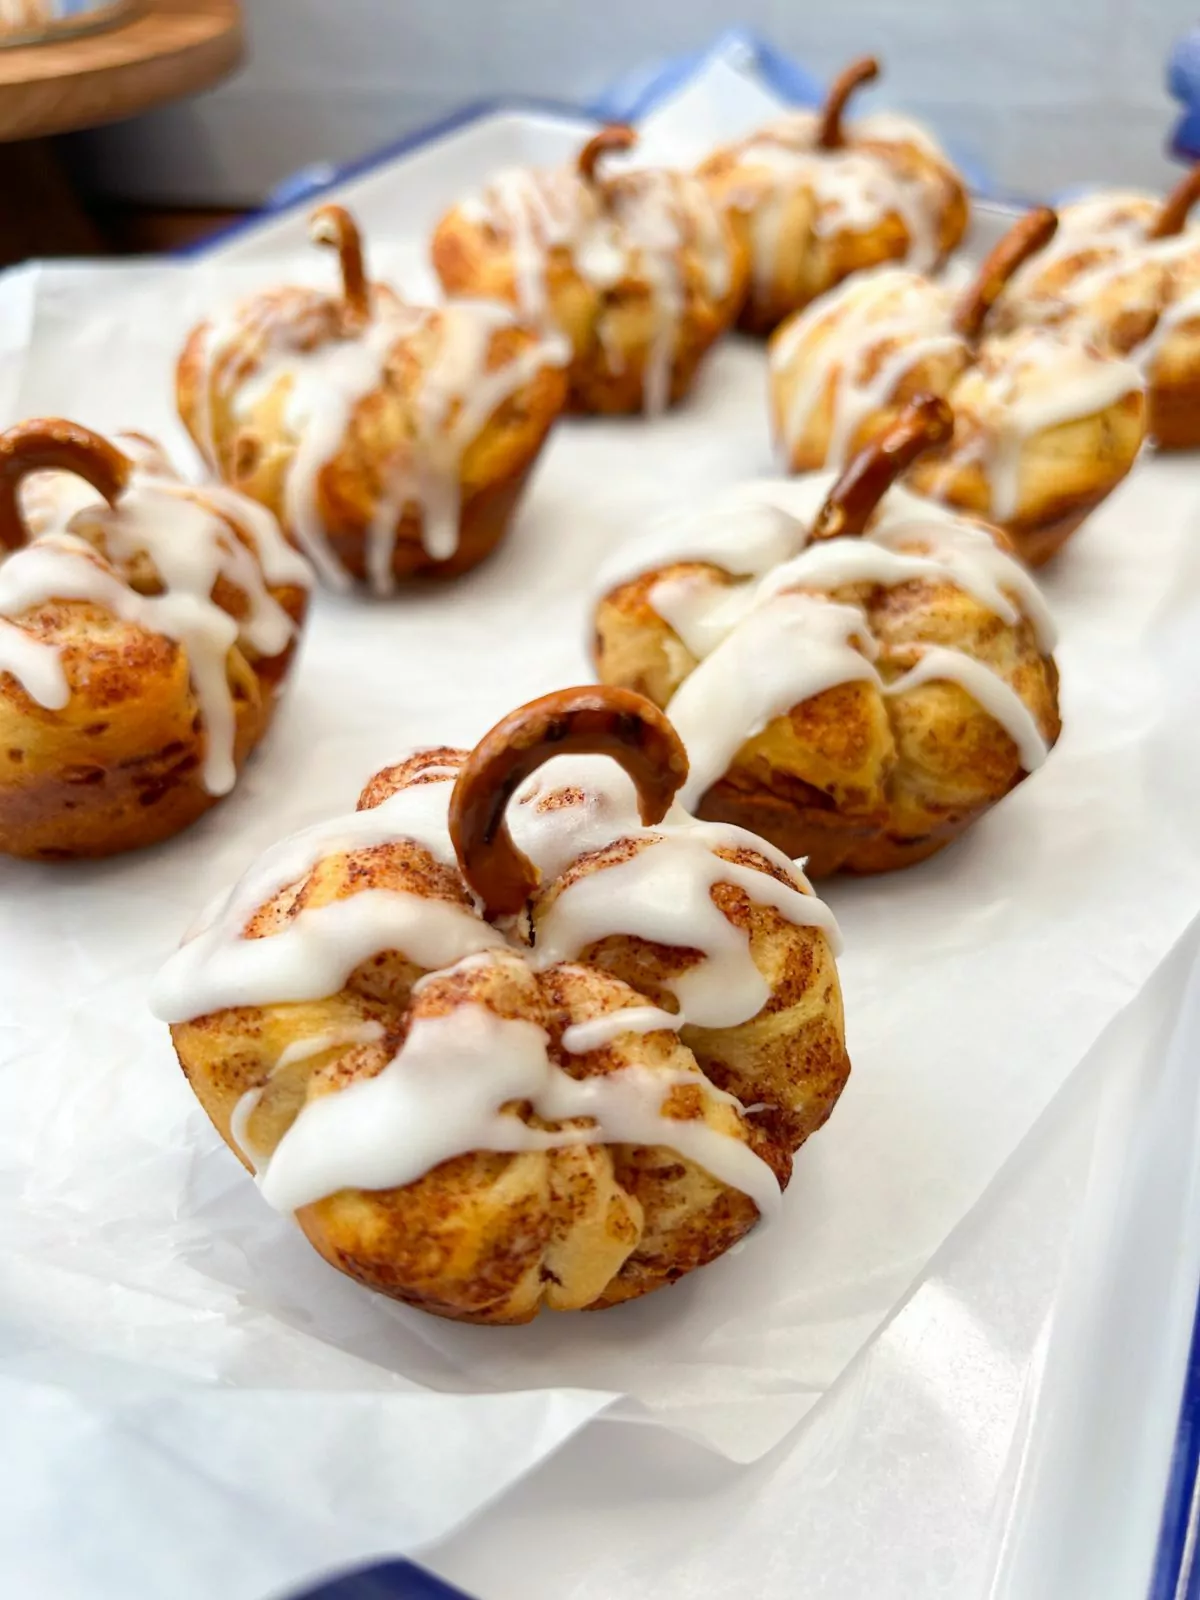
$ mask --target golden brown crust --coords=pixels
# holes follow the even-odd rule
[[[809,876],[886,871],[914,863],[942,848],[1027,776],[1010,735],[956,683],[936,679],[885,697],[870,681],[845,682],[805,700],[743,743],[725,774],[700,799],[698,815],[748,828],[794,857],[806,857]],[[1023,701],[1049,745],[1060,733],[1055,664],[1040,648],[1030,622],[1009,625],[951,581],[912,580],[889,588],[866,583],[831,591],[826,598],[861,606],[879,651],[876,664],[886,682],[896,679],[917,663],[925,646],[942,646],[963,652],[995,672]],[[698,663],[649,601],[656,582],[686,569],[681,563],[618,586],[601,600],[596,616],[598,677],[646,692],[669,712],[670,699]],[[898,548],[923,552],[919,529]]]
[[[1017,477],[1017,510],[1000,524],[1027,563],[1038,566],[1048,560],[1130,472],[1146,435],[1147,403],[1143,391],[1134,389],[1093,415],[1068,419],[1021,441]],[[975,412],[976,394],[975,369],[968,369],[949,397],[955,412],[955,430],[951,442],[941,451],[934,450],[915,464],[908,479],[916,493],[929,494],[978,517],[994,516],[992,484],[986,460],[973,459],[972,445],[989,427]]]
[[[768,373],[768,397],[772,432],[777,452],[789,473],[817,472],[827,465],[837,425],[839,388],[844,379],[843,363],[829,360],[826,346],[837,335],[837,317],[824,318],[809,328],[798,345],[794,343],[794,320],[790,316],[777,328],[770,345],[772,356]],[[971,357],[965,342],[931,349],[908,365],[883,403],[861,415],[844,441],[843,459],[850,460],[894,425],[908,405],[924,394],[948,398]],[[870,322],[865,327],[864,348],[853,352],[860,383],[870,386],[908,343],[904,335],[884,331],[884,337],[873,336]],[[807,397],[813,380],[813,368],[820,362],[827,367],[820,392],[810,407]],[[806,412],[801,426],[792,428],[792,413],[800,391],[804,391]],[[793,348],[786,362],[778,357],[792,339]],[[929,285],[930,296],[940,295],[935,286]]]
[[[264,353],[251,328],[274,319],[301,349],[314,349],[358,331],[345,323],[343,303],[309,290],[282,288],[242,307],[244,333],[210,362],[206,353],[207,324],[194,329],[180,357],[176,378],[178,410],[190,435],[224,480],[267,507],[288,528],[286,486],[300,438],[286,416],[289,381],[283,377],[244,412],[235,405],[238,390],[257,369]],[[486,418],[458,461],[459,539],[452,555],[442,558],[425,548],[422,509],[411,499],[398,513],[390,572],[397,584],[419,577],[455,579],[483,561],[505,536],[535,462],[565,400],[566,375],[548,358]],[[316,512],[336,563],[357,583],[368,581],[368,536],[395,461],[413,453],[422,381],[449,333],[447,324],[461,313],[449,308],[430,312],[396,340],[383,367],[382,383],[355,403],[339,446],[322,466],[316,480]],[[497,327],[490,337],[483,371],[496,372],[537,346],[538,336],[515,324]],[[461,396],[449,407],[442,430],[452,426],[469,396]],[[391,297],[377,286],[375,296]]]
[[[208,788],[203,771],[209,738],[194,687],[187,650],[173,639],[118,616],[96,601],[51,599],[7,618],[31,641],[54,649],[70,692],[62,709],[41,706],[9,672],[0,672],[0,853],[46,861],[105,856],[162,842],[191,824],[223,797]],[[306,612],[308,590],[290,583],[266,587],[296,628],[280,653],[264,659],[243,641],[230,648],[226,668],[234,722],[231,758],[238,772],[269,727]],[[83,515],[70,524],[72,532],[95,548],[97,566],[118,576],[141,595],[161,592],[161,582],[150,558],[142,552],[118,569],[109,564],[103,521]],[[189,494],[257,557],[253,537],[221,504],[211,504],[199,488]],[[248,598],[222,575],[213,588],[212,603],[236,619],[244,618]],[[100,442],[122,466],[111,482],[97,484],[115,497],[131,466],[114,446]],[[35,461],[38,471],[50,462],[42,452]],[[72,461],[65,454],[56,464],[67,469]]]
[[[776,163],[764,162],[757,152],[771,144],[836,161],[843,153],[876,161],[883,172],[923,191],[931,208],[938,263],[960,244],[970,217],[965,185],[950,164],[918,141],[881,139],[844,130],[841,118],[845,98],[858,84],[870,81],[879,69],[873,59],[865,58],[853,64],[835,81],[822,114],[811,128],[788,117],[712,154],[696,170],[733,221],[751,262],[750,285],[738,321],[744,332],[768,336],[783,320],[856,272],[906,259],[915,244],[900,198],[868,228],[846,226],[801,165],[790,182],[783,179]],[[769,212],[770,226],[764,230],[754,225]],[[769,258],[760,241],[771,241]]]
[[[738,1027],[622,1034],[590,1050],[564,1048],[569,1025],[650,1003],[676,1009],[666,982],[701,958],[698,951],[665,947],[620,934],[605,938],[570,962],[534,968],[514,932],[507,955],[428,974],[394,949],[361,963],[338,994],[319,1001],[225,1009],[172,1027],[182,1068],[218,1131],[248,1166],[251,1160],[234,1138],[232,1116],[250,1090],[258,1099],[239,1113],[239,1135],[261,1166],[308,1102],[381,1073],[417,1021],[444,1017],[464,1004],[483,1006],[497,1018],[535,1022],[545,1030],[550,1058],[561,1072],[580,1080],[632,1068],[667,1074],[662,1113],[685,1124],[698,1121],[750,1147],[786,1185],[795,1151],[828,1116],[849,1074],[838,977],[827,938],[818,928],[795,925],[733,883],[718,881],[709,892],[726,919],[746,934],[751,955],[771,991],[761,1011]],[[322,1256],[340,1271],[379,1292],[444,1318],[492,1325],[527,1323],[541,1310],[609,1307],[665,1286],[731,1248],[758,1220],[754,1201],[671,1148],[594,1143],[512,1154],[481,1150],[452,1157],[400,1189],[341,1191],[299,1209],[297,1222]],[[468,909],[473,905],[463,877],[410,838],[328,856],[252,914],[243,931],[247,939],[273,938],[306,913],[374,888],[406,892]],[[438,747],[374,775],[358,804],[372,808],[410,785],[444,782],[469,759],[463,751]],[[618,865],[651,843],[640,835],[583,855],[535,894],[529,910],[533,936],[568,885]],[[791,874],[750,847],[717,850],[724,859],[794,885]],[[278,1065],[288,1044],[333,1035],[333,1042],[316,1054]],[[578,803],[573,791],[549,791],[539,804]],[[714,1086],[738,1097],[748,1110],[713,1092]]]
[[[536,220],[529,223],[536,261],[530,268],[519,262],[512,231],[496,216],[456,205],[440,219],[431,242],[432,264],[447,295],[496,299],[530,316],[525,279],[531,270],[540,283],[536,312],[568,338],[572,352],[568,375],[568,409],[578,413],[627,414],[644,410],[652,399],[650,377],[663,338],[669,339],[664,402],[674,405],[688,393],[708,349],[732,325],[745,294],[749,266],[745,241],[694,180],[671,172],[624,172],[608,178],[594,164],[607,150],[628,147],[630,129],[604,129],[584,149],[578,161],[587,172],[526,173],[522,179],[535,191],[546,185],[551,201],[573,220],[564,226],[567,237],[538,237]],[[671,208],[681,241],[672,253],[675,305],[668,314],[657,269],[646,266],[641,238],[627,233],[624,214],[642,207]],[[624,256],[620,273],[609,280],[580,270],[571,233],[596,236],[609,253],[604,234],[611,227]],[[725,265],[724,284],[711,276],[707,258],[714,244]]]

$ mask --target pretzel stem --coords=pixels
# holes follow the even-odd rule
[[[598,131],[584,146],[579,155],[577,162],[578,173],[585,183],[594,184],[597,180],[596,168],[599,160],[608,154],[629,150],[637,141],[637,133],[632,127],[622,124],[610,124]]]
[[[521,783],[547,760],[568,753],[603,754],[617,761],[636,784],[641,821],[648,827],[662,820],[687,775],[688,761],[682,742],[669,721],[650,701],[631,691],[605,686],[584,686],[556,691],[515,710],[494,726],[471,752],[456,781],[449,807],[450,833],[464,878],[481,900],[489,918],[520,911],[539,884],[537,868],[517,849],[504,816],[511,798]]]
[[[349,319],[356,324],[366,323],[370,316],[370,298],[364,265],[362,242],[358,226],[348,211],[340,205],[329,203],[318,207],[311,215],[309,221],[310,238],[316,243],[330,246],[337,251],[341,270],[343,299]]]
[[[840,537],[856,537],[863,533],[871,515],[887,490],[923,453],[948,441],[953,433],[953,414],[945,400],[931,394],[915,397],[890,427],[855,456],[833,485],[814,522],[809,543]]]
[[[13,551],[29,541],[29,534],[21,513],[18,491],[21,480],[28,474],[40,470],[61,470],[82,477],[112,506],[129,480],[134,462],[106,439],[86,427],[58,418],[25,420],[0,434],[0,545]]]
[[[1166,198],[1156,220],[1147,233],[1147,239],[1154,240],[1177,236],[1183,229],[1193,205],[1200,199],[1200,163],[1196,163],[1183,177]]]
[[[1046,246],[1055,234],[1058,224],[1057,214],[1049,207],[1038,207],[1023,215],[992,249],[980,267],[972,283],[960,298],[953,317],[953,329],[972,343],[979,338],[989,312],[1018,268],[1031,256]]]
[[[874,57],[863,57],[850,64],[837,76],[831,85],[822,108],[815,142],[818,149],[831,150],[841,148],[845,142],[842,118],[844,108],[849,98],[860,86],[875,80],[880,74],[879,62]]]

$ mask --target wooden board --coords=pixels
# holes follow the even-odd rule
[[[242,51],[241,19],[237,0],[147,0],[141,14],[112,29],[48,44],[0,49],[0,142],[32,139],[120,119],[202,89],[221,78],[237,63]]]

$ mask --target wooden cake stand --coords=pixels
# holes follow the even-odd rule
[[[127,117],[208,87],[234,68],[243,51],[239,0],[144,0],[140,10],[127,21],[105,30],[47,44],[0,48],[0,266],[35,255],[94,252],[104,246],[50,144],[50,136]]]

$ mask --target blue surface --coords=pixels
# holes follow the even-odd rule
[[[1200,1562],[1192,1559],[1188,1570],[1184,1571],[1184,1560],[1189,1544],[1189,1532],[1200,1532],[1197,1522],[1197,1489],[1200,1476],[1200,1305],[1198,1301],[1163,1513],[1149,1600],[1200,1600]]]
[[[1168,61],[1167,86],[1172,96],[1184,104],[1185,112],[1173,131],[1171,145],[1172,153],[1183,160],[1194,161],[1200,158],[1200,26],[1185,34],[1177,43]]]
[[[289,1596],[286,1600],[472,1600],[462,1591],[448,1585],[423,1569],[407,1561],[397,1560],[373,1565],[326,1581],[317,1586]]]

